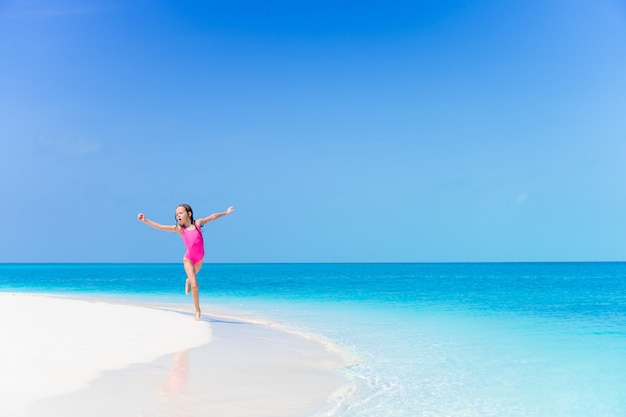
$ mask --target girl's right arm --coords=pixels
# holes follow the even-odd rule
[[[162,225],[151,220],[147,219],[147,217],[142,213],[141,212],[138,216],[138,220],[158,230],[170,232],[177,232],[179,231],[179,227],[174,225],[175,226],[169,225]]]

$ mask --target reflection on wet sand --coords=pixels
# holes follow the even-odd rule
[[[134,365],[124,369],[105,372],[85,389],[35,403],[26,417],[88,416],[93,417],[187,417],[212,416],[245,417],[289,417],[314,414],[329,406],[329,396],[347,382],[335,372],[344,364],[341,357],[325,350],[322,345],[307,339],[263,325],[216,320],[211,322],[213,337],[211,343],[195,348],[164,356],[154,362]]]
[[[160,389],[159,395],[161,399],[162,408],[167,409],[173,407],[167,415],[174,417],[187,417],[191,415],[189,410],[177,400],[186,393],[189,379],[189,358],[190,350],[186,350],[172,356],[172,365],[169,371],[165,382]],[[182,401],[183,404],[186,402]]]

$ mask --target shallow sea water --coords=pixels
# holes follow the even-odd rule
[[[489,264],[206,264],[199,277],[204,312],[229,311],[244,317],[270,321],[291,330],[321,337],[357,357],[355,364],[342,371],[359,389],[339,403],[331,414],[344,417],[417,416],[605,416],[626,416],[626,263],[505,263]],[[110,297],[168,303],[190,303],[183,293],[184,275],[181,265],[159,264],[116,265],[81,264],[0,264],[0,291],[40,292]]]

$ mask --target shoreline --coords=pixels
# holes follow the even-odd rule
[[[329,416],[340,402],[354,390],[347,378],[339,373],[349,365],[344,356],[318,341],[267,324],[203,314],[201,322],[195,322],[190,315],[175,308],[112,299],[99,300],[53,295],[0,293],[0,309],[4,318],[0,322],[0,336],[11,342],[0,347],[0,393],[12,400],[0,406],[1,414],[20,416],[92,415],[147,416],[212,415],[216,413],[235,417],[262,416],[287,417],[306,416],[322,413]],[[85,316],[100,318],[101,322],[76,324]],[[32,389],[33,383],[39,384],[37,390]],[[32,359],[44,354],[38,361]]]

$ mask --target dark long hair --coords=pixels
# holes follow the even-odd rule
[[[175,208],[182,207],[183,207],[189,215],[190,216],[191,224],[195,224],[195,222],[193,216],[193,211],[190,205],[188,204],[180,204]],[[175,220],[177,225],[179,225],[177,217],[175,213]]]

